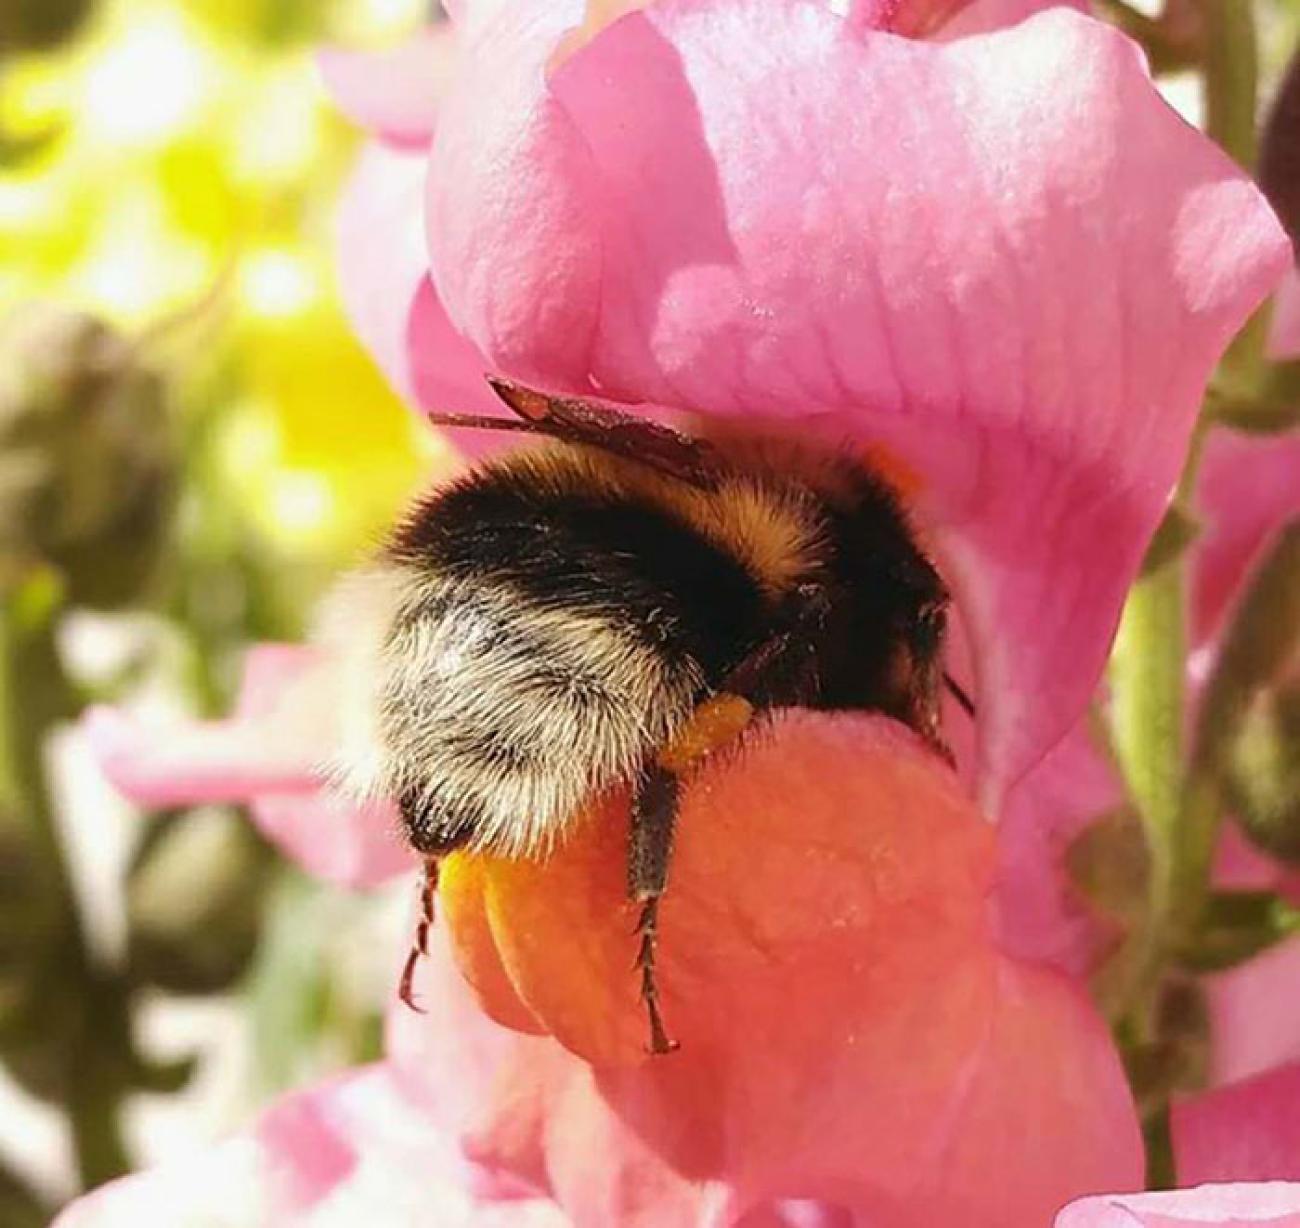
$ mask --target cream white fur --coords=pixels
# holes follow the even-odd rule
[[[672,671],[647,647],[601,618],[532,605],[504,584],[458,585],[414,568],[386,564],[362,570],[345,579],[325,605],[318,639],[336,660],[350,698],[341,755],[332,767],[335,778],[352,795],[367,799],[416,792],[437,812],[473,811],[480,816],[472,846],[509,855],[543,855],[592,796],[631,777],[641,762],[687,719],[700,679]],[[501,638],[523,627],[536,652],[501,651]],[[402,614],[437,602],[439,614],[417,616],[395,632]]]

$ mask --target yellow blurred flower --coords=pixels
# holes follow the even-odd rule
[[[356,140],[328,104],[313,67],[314,40],[326,37],[361,40],[397,35],[426,16],[424,0],[352,0],[336,6],[265,0],[103,0],[81,39],[59,52],[27,57],[8,70],[0,95],[0,122],[11,136],[60,130],[57,139],[23,166],[0,172],[0,293],[7,301],[40,295],[99,312],[129,331],[148,336],[201,307],[210,318],[190,360],[182,342],[173,366],[184,404],[187,381],[219,368],[234,374],[222,428],[223,467],[253,521],[280,546],[331,553],[352,551],[374,534],[428,468],[446,456],[389,391],[345,325],[334,290],[328,219]]]

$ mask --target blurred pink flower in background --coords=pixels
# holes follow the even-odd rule
[[[84,721],[85,736],[105,775],[124,794],[145,807],[162,807],[217,802],[247,802],[260,832],[315,876],[350,887],[368,887],[412,868],[413,857],[400,838],[395,809],[383,805],[359,810],[325,787],[323,746],[331,745],[330,713],[319,706],[315,676],[321,667],[314,650],[292,645],[261,645],[248,652],[236,713],[221,722],[149,722],[115,709],[94,708]]]
[[[1223,346],[1288,265],[1289,245],[1252,185],[1159,99],[1133,46],[1111,29],[1061,9],[993,34],[975,32],[1033,6],[947,4],[855,4],[845,18],[810,0],[713,0],[582,6],[574,0],[479,0],[407,49],[323,63],[345,111],[373,132],[340,216],[340,275],[358,333],[409,400],[438,409],[487,410],[486,369],[561,391],[783,428],[854,448],[883,445],[907,473],[917,518],[954,586],[978,702],[976,784],[986,813],[1010,820],[1000,844],[946,768],[881,719],[792,716],[739,760],[705,770],[686,793],[680,850],[664,915],[665,999],[684,1051],[647,1066],[627,949],[620,848],[626,817],[615,803],[545,867],[453,858],[442,895],[448,931],[421,970],[430,1017],[393,1013],[387,1065],[282,1103],[190,1186],[161,1174],[131,1178],[69,1211],[65,1225],[98,1225],[171,1194],[167,1222],[182,1222],[234,1162],[255,1223],[325,1223],[338,1207],[403,1206],[404,1223],[853,1224],[894,1227],[1043,1225],[1073,1195],[1140,1183],[1140,1139],[1116,1055],[1079,982],[1088,918],[1065,917],[1056,834],[1105,806],[1109,784],[1069,742],[1031,770],[1077,720],[1097,680],[1124,595],[1178,473],[1205,382]],[[319,727],[303,742],[287,700],[171,744],[104,714],[90,728],[111,777],[141,799],[250,795],[271,838],[335,876],[364,882],[403,864],[384,824],[323,799]]]

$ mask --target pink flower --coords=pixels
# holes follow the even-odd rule
[[[486,1204],[471,1191],[472,1166],[430,1124],[428,1116],[404,1094],[391,1069],[383,1065],[362,1069],[309,1090],[291,1094],[261,1114],[248,1130],[192,1159],[117,1181],[72,1205],[56,1222],[59,1228],[199,1228],[281,1228],[288,1225],[428,1225],[440,1228],[570,1228],[570,1222],[553,1202],[533,1196]]]
[[[481,408],[481,385],[452,398],[449,383],[477,365],[550,387],[677,410],[772,421],[837,440],[883,441],[924,478],[918,510],[930,521],[970,635],[978,695],[984,795],[991,803],[1062,735],[1094,684],[1126,589],[1177,469],[1206,374],[1228,334],[1287,265],[1283,238],[1252,187],[1157,98],[1132,47],[1113,31],[1058,9],[993,35],[926,44],[859,29],[808,0],[717,0],[705,6],[659,3],[624,16],[563,57],[581,4],[474,5],[451,88],[440,104],[424,201],[430,259],[423,264],[408,237],[420,211],[381,212],[357,203],[371,188],[359,180],[344,226],[345,269],[354,238],[401,234],[401,254],[367,262],[385,281],[401,267],[410,290],[367,295],[371,272],[346,278],[359,327],[403,388],[418,393],[418,371],[438,365],[437,407]],[[366,304],[407,305],[396,326],[381,324]],[[410,161],[410,191],[424,173]]]
[[[553,1201],[575,1225],[778,1224],[800,1197],[808,1214],[902,1227],[1039,1225],[1074,1195],[1138,1183],[1141,1141],[1115,1052],[1078,983],[1005,952],[989,904],[999,854],[983,815],[1036,811],[1009,791],[1078,718],[1103,661],[1121,601],[1179,469],[1205,379],[1224,344],[1284,269],[1290,249],[1260,197],[1227,160],[1160,102],[1133,47],[1115,32],[1065,10],[979,35],[990,9],[933,2],[851,5],[845,17],[812,0],[661,0],[648,6],[552,0],[476,0],[427,46],[458,43],[449,89],[435,105],[401,53],[383,83],[337,58],[327,70],[382,141],[365,159],[342,217],[344,283],[359,331],[409,397],[445,409],[480,409],[482,369],[660,412],[734,418],[889,454],[908,479],[919,522],[955,589],[978,700],[978,809],[943,763],[882,717],[789,714],[733,761],[713,764],[690,781],[662,927],[664,1004],[683,1051],[647,1062],[622,890],[626,802],[598,801],[573,839],[546,865],[450,857],[441,892],[448,943],[420,968],[431,1020],[398,1010],[390,1022],[389,1062],[402,1093],[420,1100],[428,1127],[473,1169],[433,1175],[497,1199],[527,1189]],[[349,1186],[342,1161],[319,1183],[321,1207]],[[495,1025],[466,1007],[462,975]],[[291,1206],[276,1223],[313,1222]]]
[[[1193,557],[1193,631],[1197,644],[1206,644],[1221,628],[1225,617],[1253,567],[1287,521],[1300,513],[1300,431],[1271,436],[1247,434],[1220,428],[1208,436],[1197,485],[1195,509],[1204,526]]]
[[[530,1190],[553,1198],[576,1225],[777,1223],[772,1207],[796,1195],[873,1221],[900,1225],[1044,1223],[1071,1194],[1138,1181],[1141,1151],[1126,1087],[1105,1030],[1078,989],[1056,973],[1018,963],[989,942],[985,898],[992,869],[992,833],[954,780],[910,734],[884,719],[791,715],[742,759],[712,769],[689,790],[663,925],[665,1006],[684,1047],[670,1060],[646,1062],[643,1019],[628,977],[627,938],[632,916],[620,893],[626,811],[615,801],[596,814],[548,866],[453,857],[442,899],[456,961],[498,1026],[479,1017],[440,944],[421,971],[429,1019],[400,1008],[390,1021],[390,1085],[425,1108],[431,1209],[403,1222],[441,1226],[442,1182],[495,1197]],[[391,1156],[394,1133],[354,1139],[349,1130],[370,1130],[374,1119],[341,1113],[329,1089],[314,1100],[289,1102],[286,1154],[247,1177],[275,1224],[311,1224],[318,1209],[348,1198],[357,1173],[348,1148],[372,1148],[378,1163],[399,1164],[423,1144]],[[144,1177],[119,1193],[146,1200],[178,1184]],[[168,1223],[206,1197],[196,1185]],[[463,1171],[437,1158],[452,1152]],[[264,1125],[253,1139],[265,1151]]]
[[[391,806],[355,807],[325,787],[325,756],[338,739],[330,721],[334,712],[318,703],[319,675],[325,668],[311,650],[289,645],[261,645],[248,653],[237,711],[225,721],[150,723],[115,709],[93,709],[84,722],[85,735],[106,776],[126,796],[143,805],[157,807],[246,800],[261,832],[311,873],[353,887],[367,887],[410,869],[413,858],[401,839]]]

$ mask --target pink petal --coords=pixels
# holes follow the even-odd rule
[[[1271,890],[1292,905],[1300,906],[1300,870],[1277,861],[1250,843],[1236,823],[1228,823],[1223,826],[1216,848],[1212,873],[1214,885],[1227,890]]]
[[[847,12],[848,23],[860,30],[870,29],[885,31],[910,37],[934,37],[945,40],[993,31],[1022,21],[1042,10],[1062,4],[1085,12],[1089,9],[1085,0],[974,0],[851,0]]]
[[[329,1225],[402,1225],[408,1228],[568,1228],[569,1222],[552,1202],[537,1197],[485,1203],[469,1192],[470,1168],[450,1141],[404,1095],[388,1067],[380,1065],[284,1098],[268,1109],[248,1131],[191,1160],[121,1179],[75,1202],[56,1220],[57,1228],[125,1228],[142,1224],[182,1228],[325,1228]]]
[[[359,806],[327,791],[322,766],[336,738],[330,704],[321,700],[322,661],[314,650],[288,645],[261,645],[249,650],[236,715],[218,722],[172,721],[151,725],[117,709],[97,708],[84,721],[86,740],[106,776],[124,795],[145,806],[174,806],[213,802],[247,802],[262,834],[310,873],[354,889],[372,886],[412,868],[411,854],[400,838],[394,808],[384,805]]]
[[[859,30],[880,30],[911,37],[920,37],[933,32],[964,7],[967,0],[852,0],[847,9],[846,18],[851,26]]]
[[[1251,1224],[1276,1228],[1300,1228],[1300,1185],[1272,1183],[1253,1185],[1209,1185],[1198,1188],[1156,1193],[1103,1195],[1083,1199],[1064,1209],[1055,1219],[1055,1228],[1194,1228],[1198,1225],[1217,1225],[1221,1228],[1248,1228]]]
[[[1279,287],[1274,297],[1273,312],[1267,346],[1268,357],[1275,362],[1282,362],[1300,357],[1300,272],[1293,268]]]
[[[1212,432],[1206,443],[1194,503],[1203,527],[1193,559],[1193,630],[1199,644],[1215,636],[1254,564],[1271,543],[1274,535],[1288,520],[1300,514],[1300,432],[1272,436],[1254,435],[1219,429]]]
[[[1203,979],[1212,1035],[1210,1078],[1214,1084],[1224,1084],[1250,1077],[1285,1062],[1300,1061],[1300,937],[1288,939],[1243,964]]]
[[[1046,3],[1041,0],[973,0],[973,2],[957,10],[951,19],[935,32],[935,38],[944,41],[993,31],[1022,22],[1047,7],[1070,7],[1086,14],[1090,12],[1089,0],[1058,0]]]
[[[89,712],[83,722],[87,741],[106,777],[127,797],[146,806],[162,807],[213,802],[241,801],[269,789],[290,792],[316,789],[319,778],[313,760],[314,751],[277,741],[271,723],[237,718],[211,722],[166,721],[150,725],[122,711],[98,707]]]
[[[455,29],[449,24],[429,26],[401,45],[378,51],[358,51],[341,48],[325,48],[317,53],[317,62],[325,86],[338,108],[352,121],[378,139],[400,145],[425,147],[431,139],[438,102],[448,86],[458,51]]]
[[[294,794],[261,794],[251,800],[251,815],[262,834],[305,871],[317,878],[353,889],[371,888],[416,868],[414,855],[402,836],[396,807],[385,802],[361,806],[318,787],[313,792]]]
[[[1300,1065],[1284,1066],[1239,1083],[1206,1092],[1175,1103],[1172,1110],[1171,1126],[1179,1179],[1186,1182],[1300,1180]]]
[[[352,326],[400,397],[414,408],[449,412],[500,413],[502,407],[485,382],[486,360],[451,325],[429,277],[421,217],[425,156],[373,144],[364,149],[339,205],[336,226],[340,291]],[[481,431],[451,432],[459,451],[469,456],[483,455],[502,445],[502,437]]]
[[[1051,964],[1079,977],[1087,974],[1112,936],[1104,922],[1069,881],[1064,860],[1071,844],[1089,824],[1116,808],[1123,800],[1123,789],[1104,757],[1093,746],[1086,717],[1032,770],[1011,793],[999,831],[999,860],[995,906],[1002,947],[1017,958]]]
[[[991,801],[1069,728],[1099,674],[1119,608],[1179,468],[1204,381],[1224,343],[1288,264],[1289,246],[1260,195],[1224,157],[1160,101],[1131,42],[1065,10],[1045,13],[999,34],[934,45],[870,33],[855,39],[829,10],[793,0],[666,1],[618,20],[546,78],[547,59],[582,7],[563,1],[502,6],[473,48],[462,83],[448,98],[433,155],[427,218],[434,275],[451,319],[498,369],[541,385],[717,414],[776,420],[834,439],[878,437],[924,477],[923,499],[970,633],[977,671],[986,795]]]

